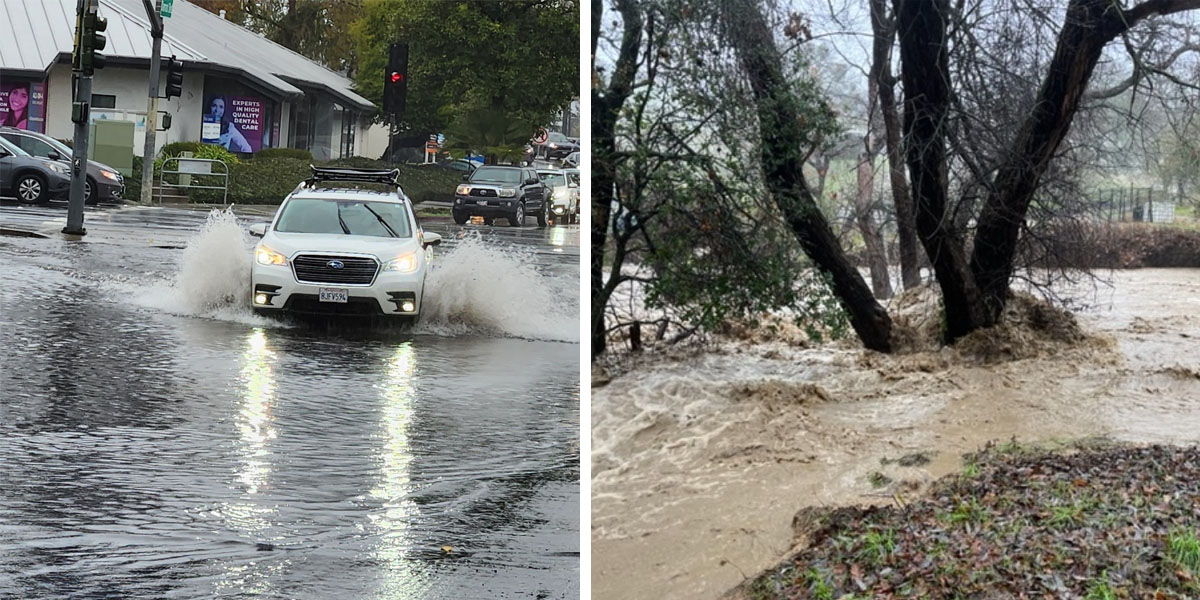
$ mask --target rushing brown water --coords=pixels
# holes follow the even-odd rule
[[[728,345],[713,353],[628,374],[593,392],[592,590],[594,598],[715,598],[781,558],[793,546],[792,519],[801,507],[894,502],[894,497],[911,498],[923,484],[962,467],[961,455],[991,441],[1047,442],[1102,435],[1119,441],[1184,443],[1200,441],[1200,269],[1117,271],[1112,289],[1102,287],[1091,299],[1095,306],[1079,314],[1084,330],[1098,338],[1017,360],[987,365],[960,361],[952,350],[896,356],[873,355],[847,345],[797,350],[782,344]],[[930,452],[931,463],[902,467],[893,460],[915,452]],[[893,481],[880,487],[876,471]]]

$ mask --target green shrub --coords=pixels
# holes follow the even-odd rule
[[[193,153],[193,157],[198,158],[223,161],[226,165],[237,164],[242,161],[233,153],[221,146],[208,144],[203,144]]]
[[[179,156],[186,151],[195,153],[203,143],[196,141],[181,141],[169,143],[163,146],[159,153],[160,156]]]
[[[230,176],[228,202],[238,204],[279,204],[302,181],[311,176],[311,161],[295,158],[259,158],[230,165]],[[461,182],[461,176],[457,172],[444,169],[400,165],[400,185],[415,204],[432,200],[451,201],[456,186]],[[384,164],[370,159],[358,158],[349,158],[322,163],[322,165],[362,168],[385,168]],[[188,190],[188,195],[192,202],[221,203],[223,193],[219,190]],[[220,185],[223,178],[201,175],[192,175],[193,184],[206,185]]]
[[[253,159],[287,158],[313,161],[313,157],[310,151],[301,149],[289,148],[267,148],[261,150],[254,155]]]

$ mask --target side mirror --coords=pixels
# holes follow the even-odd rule
[[[439,245],[442,241],[442,237],[440,234],[429,232],[423,232],[423,246],[427,248],[433,246]]]
[[[526,183],[532,185],[536,185],[540,180],[536,178],[531,178],[526,181]]]
[[[470,174],[465,174],[462,176],[462,180],[465,181],[469,181]]]
[[[267,228],[269,224],[265,222],[258,222],[260,223],[255,223],[249,226],[248,230],[250,234],[256,237],[262,237],[265,235]]]
[[[50,150],[47,155],[47,158],[54,160],[62,160],[61,155],[55,150]]]

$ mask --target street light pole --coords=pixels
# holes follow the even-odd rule
[[[149,204],[152,199],[153,173],[154,159],[156,152],[156,135],[158,116],[157,107],[161,60],[161,43],[163,35],[163,21],[160,14],[162,0],[155,0],[152,8],[150,0],[142,0],[151,24],[152,48],[149,82],[148,107],[145,119],[145,136],[142,165],[140,203]]]
[[[91,35],[91,31],[85,31],[84,23],[86,19],[97,11],[97,0],[77,0],[77,18],[74,53],[73,76],[74,99],[71,118],[75,122],[71,164],[72,168],[67,218],[67,223],[61,233],[81,236],[86,234],[86,230],[83,226],[86,174],[88,159],[89,119],[92,76],[84,70],[84,52],[90,52],[83,44],[83,35]]]

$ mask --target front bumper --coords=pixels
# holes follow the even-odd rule
[[[420,314],[422,301],[425,272],[424,267],[412,273],[399,273],[392,271],[380,271],[371,285],[364,285],[299,283],[296,279],[290,266],[264,265],[253,263],[250,290],[252,307],[259,313],[277,313],[364,316],[403,316],[414,317]],[[319,297],[321,288],[338,288],[347,290],[348,303],[320,302]],[[405,300],[412,300],[415,310],[404,311],[402,305]],[[265,303],[259,303],[256,297],[260,293],[267,296]]]
[[[118,202],[122,200],[125,188],[123,182],[115,182],[105,179],[97,180],[97,200],[103,202]]]
[[[456,195],[452,210],[459,215],[500,216],[507,216],[515,213],[517,205],[520,200],[516,198],[485,198]],[[530,207],[526,204],[526,213],[529,213]]]

